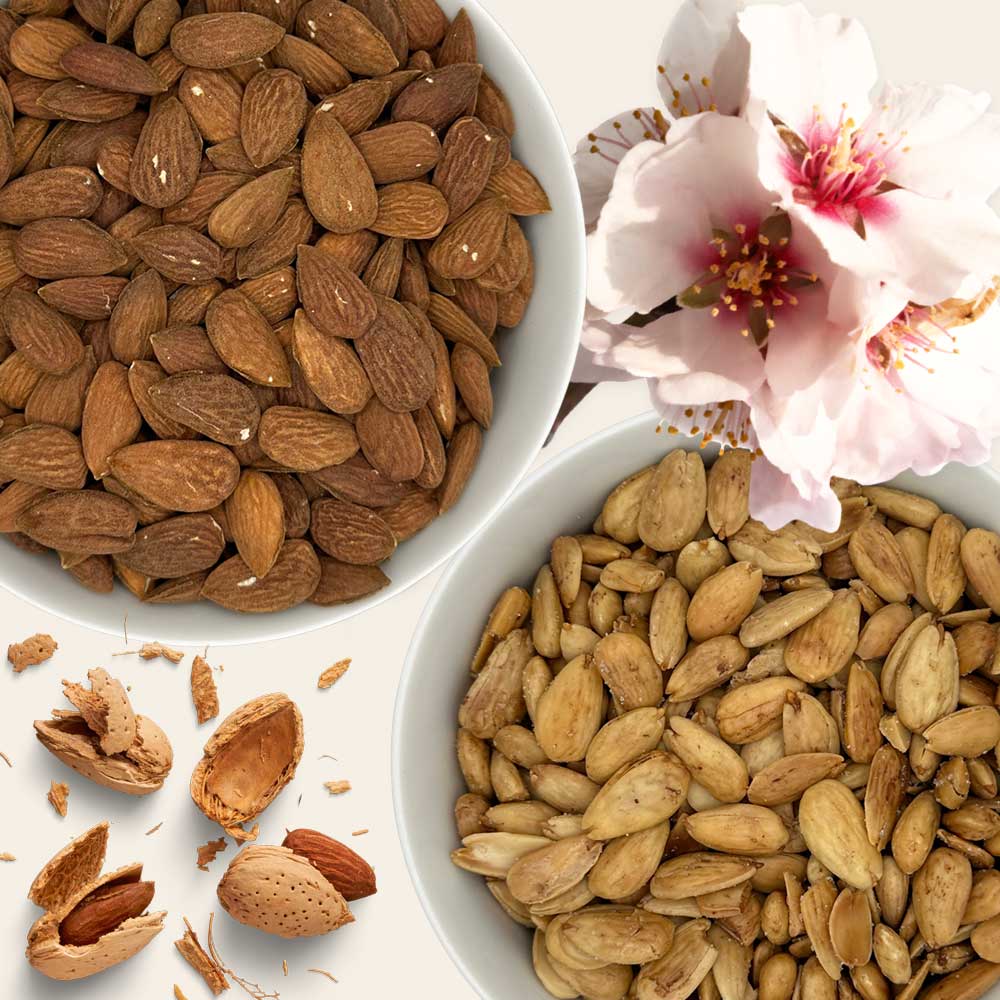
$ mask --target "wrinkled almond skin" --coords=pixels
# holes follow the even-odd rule
[[[296,854],[307,859],[341,894],[349,902],[373,895],[377,892],[375,872],[367,862],[345,845],[313,830],[297,829],[288,833],[282,843],[283,847],[289,848]]]

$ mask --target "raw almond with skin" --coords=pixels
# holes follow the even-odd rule
[[[136,510],[124,500],[108,494],[90,490],[56,492],[42,498],[22,512],[16,519],[16,529],[46,547],[89,554],[109,554],[127,550],[133,543],[136,521]]]
[[[287,168],[270,171],[244,185],[219,204],[212,212],[208,221],[208,231],[213,240],[221,246],[227,248],[248,246],[267,233],[277,221],[285,205],[292,184],[294,168]]]
[[[311,532],[317,545],[326,553],[339,561],[355,565],[375,565],[390,557],[396,546],[396,541],[389,527],[377,513],[366,508],[334,499],[325,498],[313,502]]]
[[[304,829],[296,829],[287,834],[282,844],[310,862],[343,896],[349,902],[376,894],[376,879],[374,869],[355,852],[343,844],[316,831]]]
[[[449,205],[449,221],[455,221],[476,202],[484,190],[493,166],[496,144],[488,129],[478,118],[468,117],[457,121],[449,128],[442,144],[441,159],[434,171],[433,182],[441,191]]]
[[[146,205],[158,208],[165,208],[180,201],[189,194],[198,178],[201,163],[202,149],[201,139],[187,111],[176,98],[168,97],[159,103],[144,125],[132,157],[130,173],[130,187],[135,196]]]
[[[441,145],[435,132],[428,126],[414,122],[398,122],[358,134],[354,140],[366,162],[376,184],[382,185],[421,178],[437,165],[441,156]]]
[[[365,131],[379,118],[391,96],[392,90],[391,84],[384,80],[367,80],[361,79],[337,92],[324,97],[320,108],[325,112],[333,115],[349,136],[354,136]]]
[[[366,76],[380,76],[391,72],[397,68],[399,61],[385,37],[362,13],[337,0],[311,0],[300,8],[297,18],[297,32],[318,45],[355,75]]]
[[[365,456],[375,468],[393,482],[405,482],[419,476],[425,462],[423,444],[412,415],[390,410],[375,396],[357,416],[355,423],[358,439]]]
[[[312,472],[343,462],[358,451],[358,438],[352,425],[339,416],[291,406],[272,406],[263,413],[258,430],[258,439],[261,447],[268,456],[285,468],[300,472]]]
[[[216,243],[187,226],[168,225],[148,229],[132,240],[132,248],[146,264],[168,279],[181,284],[198,284],[213,281],[219,274],[222,267],[222,252]]]
[[[257,14],[228,11],[190,16],[179,21],[170,32],[170,47],[175,57],[186,65],[212,69],[224,69],[254,60],[271,51],[284,35],[284,30],[274,22]]]
[[[89,321],[106,320],[111,314],[119,296],[127,284],[127,279],[109,276],[64,279],[45,284],[38,291],[39,297],[49,306],[66,315]]]
[[[395,412],[408,413],[418,409],[428,402],[434,389],[434,360],[428,348],[416,329],[405,307],[394,300],[383,296],[374,296],[377,316],[364,335],[354,340],[355,347],[376,394],[384,405]]]
[[[148,360],[154,357],[150,337],[165,327],[167,322],[168,307],[165,288],[161,277],[157,271],[149,270],[130,281],[120,295],[109,320],[108,329],[109,346],[116,360],[126,364],[139,360]]]
[[[525,216],[549,213],[552,209],[548,197],[534,175],[518,160],[512,159],[505,167],[492,173],[486,186],[486,190],[506,198],[510,210],[514,215]]]
[[[201,593],[204,598],[232,610],[254,613],[269,613],[294,607],[309,599],[319,585],[320,575],[319,561],[311,544],[304,540],[286,540],[269,574],[261,579],[256,578],[240,556],[234,556],[217,566],[207,577]]]
[[[110,460],[110,470],[119,481],[145,498],[169,510],[192,512],[211,510],[227,498],[235,488],[239,475],[239,464],[228,448],[212,442],[159,440],[130,445],[114,453]]]
[[[484,335],[478,326],[460,307],[447,297],[437,294],[431,294],[426,316],[435,328],[445,339],[454,343],[462,343],[479,353],[490,367],[499,366],[500,360],[495,347],[490,339]]]
[[[373,392],[368,376],[354,349],[348,342],[339,338],[325,335],[319,331],[301,309],[295,313],[293,328],[293,346],[294,356],[310,388],[325,405],[337,413],[346,414],[358,413],[365,407]]]
[[[408,181],[384,186],[377,193],[377,216],[369,225],[372,230],[386,236],[410,239],[432,239],[442,232],[448,217],[448,206],[442,194],[432,185],[417,181]]]
[[[377,316],[377,304],[372,294],[358,278],[332,255],[317,247],[300,246],[298,253],[297,279],[299,294],[306,314],[316,330],[331,337],[354,339],[365,335]]]
[[[226,518],[239,554],[258,578],[265,577],[274,565],[285,539],[284,507],[281,496],[271,477],[265,473],[245,469],[236,488],[225,504]]]
[[[260,409],[252,389],[228,375],[188,372],[167,378],[150,387],[148,392],[155,405],[163,414],[219,443],[235,446],[246,443],[256,435],[260,417]]]
[[[110,456],[133,441],[141,429],[142,419],[129,388],[127,369],[116,361],[108,361],[99,367],[88,389],[83,412],[81,435],[83,453],[91,473],[98,481],[110,472]]]
[[[87,473],[79,438],[62,428],[41,424],[31,424],[0,437],[0,479],[20,480],[28,484],[56,489],[78,490],[83,487]]]
[[[518,221],[512,216],[508,216],[500,250],[493,264],[477,280],[477,287],[500,294],[509,294],[515,292],[526,275],[533,266],[530,246]]]
[[[209,512],[179,515],[141,528],[136,532],[134,545],[126,552],[120,554],[119,559],[125,566],[148,577],[169,580],[179,579],[207,570],[217,563],[225,547],[226,541],[221,527]]]
[[[286,34],[268,55],[274,65],[291,71],[300,77],[309,93],[317,97],[334,94],[351,85],[351,76],[341,64],[319,47],[302,38]],[[388,88],[386,87],[386,101],[388,98]]]
[[[119,91],[147,96],[162,93],[167,89],[162,80],[143,60],[125,48],[88,41],[67,50],[60,58],[60,64],[69,76],[86,84],[106,90]]]
[[[244,91],[240,117],[239,134],[244,149],[251,163],[258,168],[268,166],[293,147],[305,122],[308,110],[305,88],[300,77],[285,68],[259,71],[248,82]]]
[[[88,41],[86,33],[77,25],[55,17],[40,16],[32,18],[15,29],[9,37],[7,46],[9,62],[20,71],[31,76],[48,80],[59,80],[69,75],[61,65],[62,55],[75,46]],[[39,13],[39,11],[29,11],[26,13]]]
[[[503,201],[497,198],[483,198],[454,221],[450,223],[435,241],[428,255],[428,262],[441,276],[459,279],[473,279],[485,273],[497,259],[500,253],[507,227],[508,213]]]
[[[99,206],[103,190],[101,183],[92,170],[75,165],[41,170],[13,179],[0,190],[0,222],[19,227],[29,222],[54,216],[77,218],[86,218],[93,214]]]
[[[427,73],[408,85],[397,98],[393,105],[392,116],[393,121],[418,121],[426,124],[437,131],[441,131],[462,115],[470,113],[475,105],[476,94],[483,68],[477,64],[461,63],[443,67]]]
[[[442,514],[455,505],[462,495],[478,459],[482,444],[482,434],[477,424],[470,422],[460,425],[449,443],[447,451],[447,465],[444,478],[438,491],[440,510]]]
[[[209,306],[205,320],[206,330],[216,352],[232,369],[258,385],[273,387],[288,387],[291,383],[291,375],[285,353],[279,341],[260,311],[239,291],[227,290],[215,298]]]
[[[200,176],[189,195],[163,211],[163,220],[166,224],[188,226],[199,230],[205,227],[212,212],[216,206],[252,179],[252,175],[236,171],[215,170]]]
[[[20,230],[15,247],[15,262],[24,273],[40,279],[55,279],[110,274],[126,264],[127,256],[124,248],[117,240],[88,220],[51,218],[28,223]]]
[[[319,105],[307,124],[302,149],[302,190],[311,213],[324,228],[336,233],[351,233],[371,227],[379,213],[379,200],[371,173],[363,157],[333,113],[329,100]]]
[[[32,366],[43,372],[58,374],[68,371],[83,359],[83,345],[78,335],[56,310],[48,306],[36,295],[15,287],[7,293],[0,316],[0,329]]]

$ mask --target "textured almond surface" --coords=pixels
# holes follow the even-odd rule
[[[548,201],[528,167],[510,157],[515,121],[503,92],[479,60],[475,13],[446,14],[434,0],[321,0],[180,5],[171,0],[81,0],[75,5],[15,0],[0,23],[0,251],[0,532],[22,548],[54,558],[85,588],[107,594],[119,583],[137,599],[158,604],[211,600],[233,611],[273,613],[306,601],[329,607],[370,595],[390,582],[379,566],[403,543],[460,503],[494,419],[493,370],[501,366],[505,329],[519,325],[533,290],[531,243],[513,215],[549,211]],[[956,553],[950,544],[950,576],[933,589],[954,592]],[[351,515],[335,524],[338,503]],[[51,500],[41,490],[74,495]]]
[[[931,500],[896,489],[837,482],[843,516],[836,532],[821,532],[799,521],[774,531],[748,516],[753,466],[749,452],[730,449],[717,458],[678,449],[614,486],[592,525],[568,522],[535,575],[514,586],[495,580],[499,596],[459,672],[471,669],[452,747],[462,788],[455,804],[455,866],[481,876],[504,914],[536,932],[530,958],[541,985],[552,995],[657,1000],[833,997],[975,999],[994,985],[1000,950],[1000,818],[998,814],[997,597],[1000,592],[1000,536],[962,524]],[[527,173],[517,169],[502,184],[527,209],[534,197]],[[467,376],[458,375],[459,345],[485,364],[469,337],[451,351],[456,384],[471,413]],[[452,436],[448,451],[467,446],[468,422]],[[388,524],[410,498],[380,511]],[[449,309],[432,298],[432,310],[447,320]],[[356,421],[364,448],[366,419]]]

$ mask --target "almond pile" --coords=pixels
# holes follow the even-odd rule
[[[478,64],[474,27],[463,11],[451,23],[433,0],[289,0],[285,2],[190,0],[182,10],[174,0],[14,0],[0,15],[0,480],[0,530],[25,549],[57,552],[64,568],[93,591],[109,592],[116,576],[142,600],[160,604],[205,598],[236,611],[271,613],[308,600],[325,606],[358,599],[389,583],[379,565],[404,541],[454,505],[467,483],[492,416],[491,370],[501,363],[493,334],[519,323],[534,287],[531,249],[517,218],[550,210],[543,188],[510,151],[515,122],[504,95]]]
[[[481,875],[506,915],[534,932],[533,961],[539,980],[553,997],[601,1000],[753,1000],[975,1000],[1000,981],[1000,805],[998,798],[1000,535],[967,527],[927,499],[890,488],[835,482],[844,512],[839,530],[827,534],[795,521],[776,533],[748,517],[751,455],[738,449],[721,455],[707,473],[700,455],[677,450],[613,490],[590,533],[557,538],[530,591],[509,588],[491,613],[471,667],[475,678],[459,710],[458,759],[468,790],[455,805],[462,847],[451,854],[455,865]]]

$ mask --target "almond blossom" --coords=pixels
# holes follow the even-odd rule
[[[818,235],[835,263],[896,286],[915,301],[934,302],[956,295],[971,272],[985,282],[993,275],[1000,252],[1000,221],[985,200],[1000,186],[1000,116],[988,113],[989,94],[974,94],[954,86],[877,84],[878,71],[870,40],[860,22],[831,15],[815,17],[800,3],[788,5],[756,5],[739,13],[739,28],[750,44],[748,117],[760,131],[760,172],[762,181],[779,192],[782,207]]]
[[[909,468],[931,474],[949,461],[984,462],[1000,429],[994,401],[1000,393],[1000,307],[994,305],[1000,268],[1000,223],[985,202],[1000,178],[1000,118],[987,113],[988,97],[946,87],[886,85],[872,104],[877,73],[868,37],[857,22],[834,17],[814,18],[799,4],[742,8],[735,0],[686,0],[665,41],[657,73],[666,109],[640,108],[605,123],[581,141],[576,160],[585,205],[590,259],[589,297],[575,379],[587,382],[644,377],[667,432],[748,448],[755,456],[750,512],[773,529],[799,518],[830,531],[839,523],[840,507],[831,476],[878,482]]]

